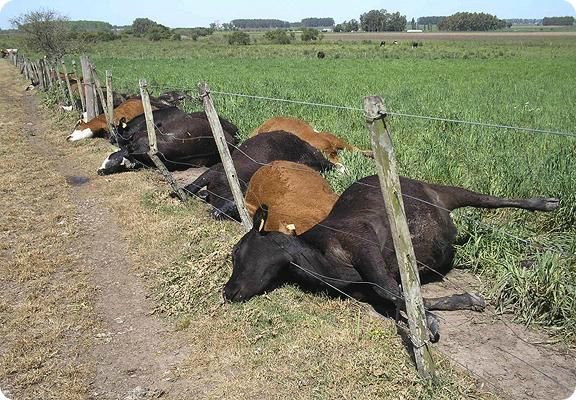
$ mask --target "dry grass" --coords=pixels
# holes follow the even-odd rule
[[[74,248],[76,225],[64,178],[56,172],[55,160],[45,156],[29,143],[27,135],[29,117],[21,106],[22,84],[17,84],[2,96],[0,107],[0,133],[4,144],[0,149],[0,163],[4,166],[0,173],[0,208],[2,212],[0,233],[0,385],[17,399],[81,399],[86,392],[89,367],[75,361],[89,346],[91,333],[96,323],[91,308],[92,291],[78,264]],[[7,90],[6,68],[3,62],[0,86]],[[13,98],[21,99],[14,103]]]

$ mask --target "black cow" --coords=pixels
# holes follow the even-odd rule
[[[158,156],[170,171],[187,169],[191,167],[211,166],[221,160],[205,112],[197,112],[188,114],[175,107],[152,111],[156,130]],[[148,155],[149,146],[145,115],[141,115],[127,123],[122,119],[117,127],[117,139],[120,150],[110,155],[98,170],[98,174],[105,175],[124,171],[144,166],[154,166]],[[227,143],[236,144],[238,140],[236,134],[238,130],[236,126],[224,119],[220,118]]]
[[[243,194],[245,193],[252,175],[264,164],[277,160],[285,160],[305,164],[318,171],[325,171],[335,166],[326,159],[320,151],[295,135],[284,131],[276,131],[268,133],[257,135],[246,140],[231,154]],[[239,216],[222,164],[219,162],[183,189],[192,194],[197,194],[205,185],[207,189],[204,193],[204,199],[210,204],[215,208],[210,214],[215,218],[231,218],[239,220]]]
[[[357,181],[342,194],[330,213],[323,221],[299,236],[291,236],[276,232],[266,232],[262,230],[266,219],[266,210],[263,206],[254,216],[254,228],[241,239],[233,250],[233,273],[224,289],[225,299],[232,301],[243,301],[290,281],[310,290],[332,290],[311,274],[319,274],[326,282],[360,300],[380,305],[393,304],[399,309],[405,308],[399,288],[400,276],[384,204],[377,176],[370,176]],[[488,208],[515,207],[529,210],[550,211],[558,208],[559,200],[539,198],[520,200],[505,199],[472,192],[461,188],[431,184],[401,177],[401,184],[407,218],[420,274],[422,280],[430,280],[446,273],[452,266],[454,251],[453,245],[457,232],[450,215],[451,210],[467,206]],[[428,309],[466,309],[481,310],[484,306],[484,300],[468,293],[445,298],[424,300]],[[429,313],[429,325],[432,340],[438,340],[437,320]],[[359,283],[372,281],[373,285]]]

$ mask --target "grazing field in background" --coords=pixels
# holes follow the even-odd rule
[[[213,91],[296,100],[361,108],[363,95],[381,95],[390,111],[404,113],[576,133],[576,43],[573,39],[544,36],[521,40],[488,40],[482,34],[477,41],[420,41],[418,48],[412,49],[410,40],[394,45],[379,46],[379,41],[326,41],[312,44],[228,46],[221,35],[197,42],[187,41],[154,43],[127,39],[96,46],[91,50],[91,57],[101,74],[106,68],[113,71],[115,87],[127,92],[138,92],[138,78],[146,78],[153,92],[188,87],[194,95],[197,82],[206,79]],[[560,198],[563,204],[556,213],[542,214],[513,210],[486,211],[462,210],[455,213],[460,230],[467,240],[459,249],[457,264],[482,276],[486,294],[503,310],[514,312],[520,321],[548,326],[573,341],[576,330],[576,256],[576,137],[571,136],[525,132],[403,117],[390,117],[401,174],[428,181],[459,186],[495,195],[514,197],[552,196]],[[319,130],[328,130],[363,148],[369,148],[369,137],[362,112],[241,97],[214,93],[218,111],[238,125],[244,138],[265,119],[277,115],[291,115],[305,119]],[[329,175],[331,181],[340,192],[359,177],[373,173],[370,161],[349,154],[344,156],[350,171],[345,176]],[[188,109],[199,109],[199,104],[189,102]],[[323,60],[316,57],[318,50],[327,54]]]

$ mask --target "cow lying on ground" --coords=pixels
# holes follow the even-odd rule
[[[307,165],[318,171],[324,171],[334,166],[323,156],[321,152],[296,136],[288,132],[276,131],[250,138],[243,142],[237,149],[232,152],[232,158],[243,194],[245,193],[249,182],[253,175],[261,166],[276,160],[287,160]],[[239,215],[222,164],[215,165],[201,175],[193,182],[183,189],[194,195],[206,186],[203,198],[215,208],[210,214],[215,218],[230,218],[239,220]]]
[[[95,137],[111,138],[111,134],[109,131],[105,114],[103,113],[87,122],[79,120],[74,130],[67,138],[68,141],[77,141],[83,139]],[[140,99],[128,99],[113,110],[114,125],[118,125],[121,119],[126,123],[144,113],[143,104]],[[159,107],[153,105],[152,109],[156,111]]]
[[[303,233],[324,219],[329,213],[338,198],[326,180],[315,170],[305,165],[283,160],[273,162],[258,169],[251,179],[245,197],[247,211],[253,216],[262,203],[268,205],[268,218],[264,227],[265,231],[276,231],[288,234],[299,234]]]
[[[384,204],[377,176],[370,176],[357,181],[342,194],[325,220],[299,236],[291,236],[276,232],[267,232],[262,229],[266,221],[266,208],[262,207],[254,216],[254,228],[241,239],[233,250],[233,273],[224,289],[225,299],[232,301],[243,301],[272,289],[286,282],[293,282],[311,290],[332,290],[312,274],[321,274],[325,282],[362,301],[367,301],[373,304],[393,304],[399,309],[404,309],[404,302],[399,288],[400,276]],[[454,252],[453,244],[456,236],[456,228],[450,216],[452,210],[467,206],[487,208],[515,207],[530,210],[551,211],[557,208],[560,202],[556,199],[537,198],[522,200],[505,199],[472,192],[461,188],[431,184],[401,177],[401,184],[407,218],[421,278],[435,278],[434,273],[443,275],[452,267]],[[484,306],[483,300],[469,293],[445,298],[424,301],[428,309],[466,309],[481,310]],[[428,320],[432,341],[439,338],[437,322],[430,313]],[[371,281],[372,285],[358,283]]]
[[[221,160],[205,112],[197,112],[189,114],[174,107],[153,111],[153,116],[156,129],[158,156],[170,171],[187,169],[191,167],[211,166]],[[129,122],[121,120],[117,128],[117,137],[120,150],[110,155],[98,170],[98,174],[105,175],[124,171],[141,167],[154,165],[148,155],[149,145],[145,116],[141,115]],[[238,141],[236,134],[238,130],[234,125],[221,117],[220,121],[227,141],[234,146]]]
[[[372,151],[363,151],[328,132],[319,132],[315,130],[306,122],[297,118],[280,116],[272,118],[267,120],[252,133],[251,137],[268,132],[280,130],[292,133],[316,148],[323,152],[327,159],[333,163],[339,163],[338,152],[342,150],[357,151],[361,152],[367,156],[372,157]]]

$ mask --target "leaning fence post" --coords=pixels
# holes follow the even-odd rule
[[[107,112],[107,119],[108,125],[110,129],[110,134],[115,137],[115,131],[113,130],[114,114],[113,94],[112,87],[112,73],[109,69],[105,71],[106,77],[106,94],[107,98],[106,98],[108,114]]]
[[[59,89],[60,93],[61,101],[65,104],[67,100],[67,92],[66,94],[67,89],[64,85],[65,78],[64,80],[64,78],[60,72],[60,66],[58,60],[56,60],[55,63],[55,71],[57,76]]]
[[[249,215],[245,205],[243,193],[242,193],[235,168],[228,148],[228,144],[224,135],[222,127],[217,113],[210,95],[210,91],[207,82],[200,82],[198,85],[199,94],[203,102],[205,112],[209,122],[217,146],[221,157],[222,162],[233,197],[241,219],[242,224],[246,232],[252,230],[252,220]]]
[[[142,79],[139,82],[141,96],[146,122],[149,144],[149,149],[148,154],[156,166],[162,173],[170,185],[172,189],[182,201],[187,201],[188,196],[184,190],[178,187],[176,182],[166,167],[157,155],[158,151],[156,137],[156,131],[153,116],[152,108],[150,101],[149,94],[147,90],[147,84],[146,80]]]
[[[71,105],[74,110],[77,110],[76,103],[75,104],[73,93],[71,87],[69,78],[68,73],[65,62],[63,59],[62,62],[61,61],[64,77],[66,84]]]
[[[94,66],[93,64],[90,64],[92,76],[97,93],[100,100],[101,107],[105,115],[110,135],[113,135],[112,125],[112,121],[109,117],[109,112],[108,108],[106,104],[106,100],[104,97],[101,85]]]
[[[429,345],[424,305],[420,291],[420,281],[403,202],[392,141],[385,121],[386,111],[382,98],[377,96],[369,96],[364,98],[364,108],[371,137],[381,189],[392,234],[395,251],[400,271],[403,292],[411,337],[414,343],[413,349],[418,373],[422,378],[429,379],[434,377],[434,364]]]
[[[49,86],[50,89],[53,89],[52,70],[51,62],[50,64],[47,60],[46,58],[44,61],[45,66],[46,66],[45,70],[47,75]]]
[[[88,58],[85,54],[80,58],[83,78],[83,82],[81,90],[84,92],[85,98],[85,102],[87,117],[88,121],[96,117],[96,111],[95,104],[96,100],[94,95],[92,75]]]
[[[84,95],[83,77],[81,78],[77,70],[76,65],[76,61],[72,59],[72,66],[73,70],[76,80],[76,84],[78,89],[81,105],[81,110],[80,110],[82,114],[86,111],[86,107]]]
[[[41,77],[41,87],[43,90],[47,90],[47,81],[45,71],[45,64],[43,59],[40,59],[38,63],[40,75]]]

